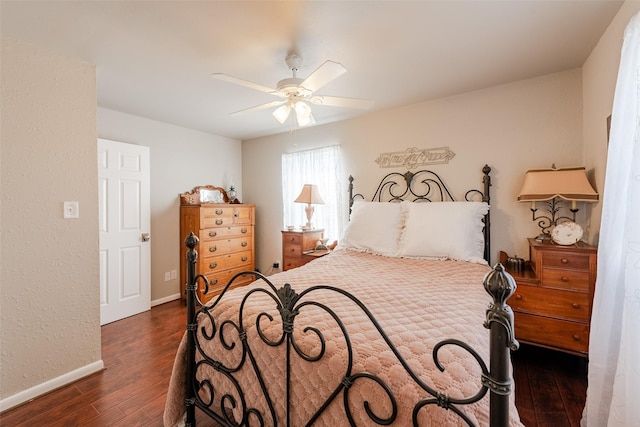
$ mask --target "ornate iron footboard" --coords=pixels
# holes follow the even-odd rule
[[[321,345],[317,354],[307,354],[298,347],[293,332],[296,327],[296,318],[301,311],[311,306],[324,310],[339,326],[347,343],[348,363],[342,380],[306,424],[311,426],[335,399],[342,397],[344,414],[351,425],[355,425],[349,399],[349,390],[353,384],[365,378],[374,382],[384,391],[392,406],[391,414],[382,419],[366,401],[363,407],[370,420],[377,425],[390,425],[397,417],[397,403],[390,387],[379,377],[369,372],[353,372],[352,346],[347,328],[331,308],[310,298],[319,290],[336,292],[351,300],[366,315],[407,373],[424,392],[426,397],[413,405],[413,425],[417,425],[421,409],[430,405],[437,405],[452,411],[469,425],[473,425],[463,408],[490,393],[490,421],[492,426],[506,426],[509,422],[509,395],[511,391],[511,380],[509,376],[509,351],[519,348],[513,332],[513,314],[506,301],[515,291],[515,282],[499,263],[484,277],[484,287],[493,299],[486,311],[485,327],[490,329],[490,356],[489,369],[473,348],[461,341],[450,339],[439,342],[433,350],[433,361],[440,371],[445,370],[438,358],[438,353],[444,346],[457,346],[471,354],[482,370],[482,378],[475,395],[466,398],[456,399],[428,386],[411,369],[367,307],[355,297],[344,290],[326,285],[310,287],[298,293],[288,284],[278,289],[264,276],[256,272],[246,272],[236,275],[210,307],[202,306],[196,292],[198,285],[208,286],[206,276],[196,275],[197,239],[193,234],[186,238],[188,267],[187,300],[187,351],[186,394],[187,426],[195,426],[195,407],[199,408],[223,426],[250,425],[282,425],[291,426],[290,411],[291,358],[297,356],[309,362],[320,361],[325,353],[326,344],[323,332],[316,327],[303,325],[305,332],[314,334]],[[242,315],[245,303],[256,294],[267,295],[273,302],[273,306],[265,309],[257,318],[254,326],[263,343],[270,346],[284,346],[286,358],[286,389],[287,397],[284,419],[279,419],[273,398],[266,386],[264,376],[256,361],[256,355],[246,339],[246,326]],[[242,274],[251,274],[268,285],[263,288],[250,288],[243,297],[236,320],[225,320],[218,324],[211,312],[225,294],[234,280]],[[224,350],[233,350],[237,343],[224,332],[231,329],[234,337],[240,337],[241,357],[235,366],[226,365],[215,355],[205,354],[197,333],[200,327],[202,340],[217,340]],[[262,391],[267,410],[262,412],[249,400],[235,375],[245,364],[249,366]],[[234,385],[233,393],[216,389],[216,384],[206,378],[198,378],[198,373],[205,367],[214,370]],[[274,314],[279,316],[282,327],[279,337],[275,340],[264,335],[261,326],[263,321],[273,322]],[[241,419],[234,419],[230,412],[233,408],[241,413]],[[199,324],[198,317],[205,322]]]

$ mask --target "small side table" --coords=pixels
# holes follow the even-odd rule
[[[593,297],[595,289],[597,258],[597,251],[595,247],[582,242],[569,246],[565,246],[529,239],[530,259],[526,263],[523,271],[507,271],[513,275],[517,285],[516,292],[507,302],[514,311],[515,336],[519,341],[587,357],[588,351],[590,323]],[[500,260],[504,266],[508,256],[505,252],[500,252]]]
[[[326,255],[330,251],[314,251],[317,241],[323,237],[324,229],[314,229],[312,230],[304,230],[282,231],[282,261],[283,271],[295,268],[303,265],[319,257]]]

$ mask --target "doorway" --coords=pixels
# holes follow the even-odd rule
[[[100,252],[100,309],[101,325],[109,323],[150,309],[150,151],[148,147],[102,139],[98,139],[99,230]]]

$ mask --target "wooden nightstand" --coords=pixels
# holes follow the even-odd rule
[[[318,251],[312,252],[316,246],[318,240],[323,237],[323,229],[316,229],[305,231],[282,231],[283,271],[295,268],[305,264],[320,256],[326,255],[329,251]]]
[[[558,350],[583,356],[588,356],[589,331],[593,297],[595,288],[597,260],[597,249],[593,246],[580,242],[576,245],[564,246],[529,239],[530,261],[525,262],[525,269],[520,272],[507,270],[516,279],[517,290],[507,302],[514,310],[516,339],[522,342]],[[507,254],[501,251],[499,260],[506,266]]]

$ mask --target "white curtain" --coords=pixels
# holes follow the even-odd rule
[[[342,164],[339,145],[315,149],[283,154],[282,164],[283,208],[284,215],[283,227],[292,225],[298,228],[306,223],[305,204],[294,203],[304,184],[316,184],[325,203],[321,205],[314,205],[314,212],[312,222],[313,227],[324,229],[324,236],[331,242],[340,238],[343,232],[344,220],[348,215],[348,208],[346,204],[348,185],[341,180],[342,174]]]
[[[640,13],[632,18],[625,31],[613,108],[603,201],[603,210],[598,255],[598,272],[591,325],[587,398],[581,425],[590,427],[640,426],[640,144],[639,140],[640,128],[639,106],[640,102]]]

